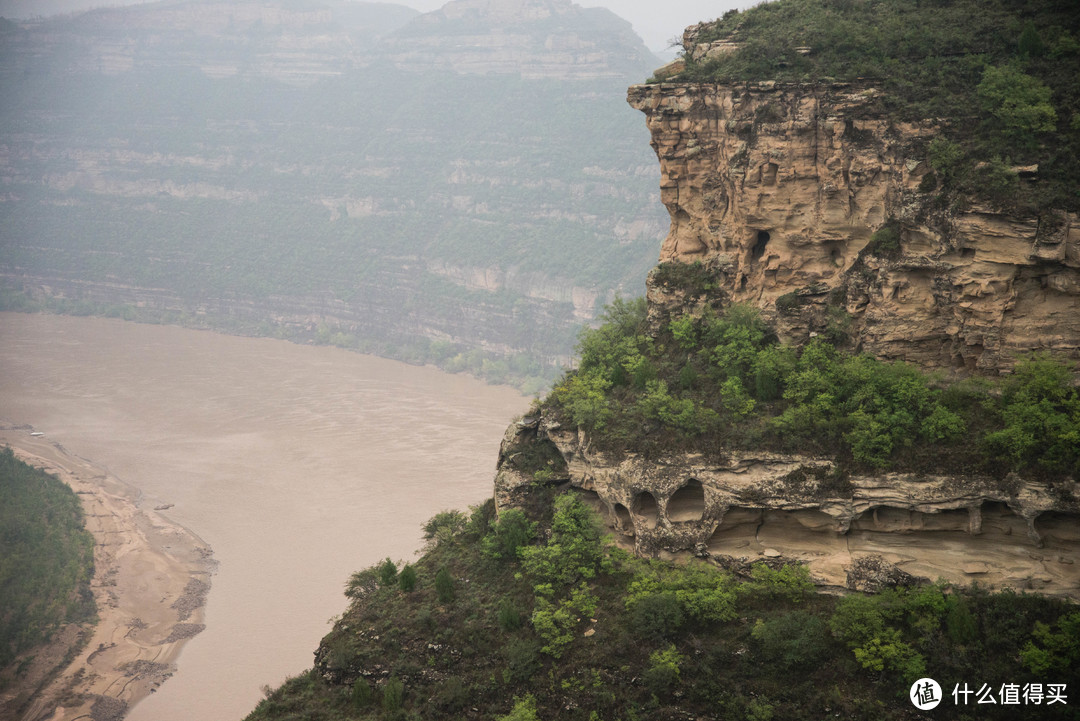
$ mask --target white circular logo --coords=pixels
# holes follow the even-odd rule
[[[921,678],[912,685],[910,692],[910,698],[914,706],[921,710],[929,710],[938,706],[942,699],[942,691],[940,685],[934,680],[930,678]]]

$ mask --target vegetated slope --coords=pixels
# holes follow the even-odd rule
[[[1005,686],[1020,692],[1033,683],[1076,684],[1079,647],[1075,634],[1080,614],[1063,602],[1008,592],[998,594],[930,586],[843,597],[815,595],[802,567],[756,564],[741,575],[697,562],[680,565],[634,558],[610,546],[584,502],[574,492],[552,499],[548,491],[537,490],[530,513],[510,509],[495,519],[490,501],[471,515],[440,513],[425,527],[433,547],[415,564],[398,570],[391,562],[355,574],[347,589],[353,603],[319,647],[314,668],[272,691],[249,717],[250,721],[277,719],[543,719],[580,720],[722,718],[726,719],[911,718],[908,691],[913,680],[929,674],[942,685],[955,718],[976,707],[973,696],[966,709],[952,706],[951,691],[957,683],[999,696]],[[1026,711],[1039,718],[1076,718],[1075,706],[1046,703]],[[1015,718],[1015,705],[977,706],[980,718]]]
[[[4,28],[0,81],[8,101],[0,112],[0,133],[6,148],[0,207],[0,267],[8,292],[5,307],[45,308],[194,324],[329,343],[480,373],[498,381],[531,377],[535,389],[571,351],[573,335],[620,286],[638,283],[652,263],[663,222],[655,197],[655,171],[640,126],[621,100],[627,83],[648,72],[655,61],[613,14],[574,13],[529,20],[527,3],[509,3],[522,16],[507,28],[485,8],[472,13],[472,43],[494,42],[511,30],[547,65],[544,77],[528,77],[526,63],[505,46],[472,71],[442,60],[458,52],[452,27],[425,21],[423,38],[406,32],[410,20],[367,5],[185,2],[113,9]],[[544,45],[555,29],[564,35],[578,28],[575,48]],[[414,59],[409,49],[422,46],[426,54]]]
[[[940,119],[945,134],[931,150],[942,192],[990,199],[1004,207],[1023,209],[1052,208],[1074,210],[1080,207],[1080,168],[1074,160],[1080,152],[1080,91],[1075,80],[1080,69],[1080,15],[1070,0],[1037,0],[1030,2],[963,0],[781,0],[762,4],[743,12],[729,11],[722,19],[690,28],[687,38],[694,47],[680,81],[736,82],[756,79],[797,82],[859,81],[884,88],[879,107],[900,120]],[[1038,164],[1039,184],[1019,184],[1016,167]]]
[[[0,671],[20,657],[29,665],[28,653],[46,641],[62,626],[95,621],[96,607],[89,585],[94,571],[93,538],[84,528],[81,502],[71,489],[54,476],[20,461],[7,446],[0,453]],[[0,676],[0,684],[16,683],[25,668],[21,666]]]
[[[650,331],[644,299],[614,302],[600,327],[582,332],[579,369],[565,375],[542,406],[565,424],[585,429],[594,445],[611,451],[659,457],[678,451],[720,454],[736,450],[770,450],[836,459],[839,473],[901,470],[926,473],[991,476],[1004,485],[1011,473],[1063,483],[1063,502],[1070,502],[1070,480],[1080,476],[1080,402],[1074,365],[1036,354],[1021,361],[1003,381],[977,378],[950,381],[901,361],[887,362],[851,350],[842,315],[836,312],[825,332],[802,347],[780,342],[773,330],[750,305],[706,306],[704,312],[675,314],[656,332]],[[661,264],[652,276],[652,283],[700,300],[707,292],[701,285],[709,276],[700,265]]]

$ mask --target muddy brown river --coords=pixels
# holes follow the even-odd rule
[[[141,506],[174,505],[162,514],[190,529],[212,547],[218,565],[206,609],[206,630],[184,646],[175,675],[129,714],[131,721],[233,721],[246,715],[261,698],[260,686],[275,685],[308,667],[329,619],[346,608],[342,589],[350,573],[385,558],[408,559],[421,544],[420,524],[442,508],[465,508],[489,496],[499,441],[508,422],[528,404],[514,389],[488,386],[471,378],[329,348],[104,319],[0,313],[0,420],[28,425],[142,491]]]

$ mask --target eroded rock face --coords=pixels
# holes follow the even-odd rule
[[[1012,476],[1003,483],[980,477],[922,476],[898,473],[843,477],[830,460],[768,453],[739,453],[721,462],[692,454],[647,460],[630,453],[618,459],[591,449],[588,436],[544,416],[510,426],[504,439],[495,486],[496,504],[501,508],[520,504],[535,482],[534,475],[515,469],[510,459],[530,444],[552,444],[566,463],[564,475],[548,480],[569,484],[585,492],[621,541],[639,554],[669,557],[691,554],[729,566],[768,561],[805,563],[817,585],[872,591],[888,584],[941,579],[962,585],[978,582],[982,587],[1023,589],[1080,599],[1080,490],[1075,482],[1050,486]]]
[[[1017,352],[1045,349],[1080,358],[1080,223],[1074,213],[1048,213],[1040,217],[1012,217],[980,205],[961,210],[937,207],[925,147],[937,132],[933,123],[896,123],[877,110],[879,90],[847,84],[787,85],[764,82],[735,85],[664,83],[630,87],[627,102],[644,113],[662,169],[661,197],[671,216],[670,231],[661,248],[660,262],[702,262],[715,277],[724,299],[755,304],[774,319],[783,337],[800,342],[827,325],[830,306],[849,315],[851,336],[859,348],[882,358],[900,358],[928,367],[999,372],[1013,365]],[[888,224],[899,229],[899,250],[879,257],[868,249],[872,234]],[[651,283],[648,297],[656,310],[678,306],[683,301]]]

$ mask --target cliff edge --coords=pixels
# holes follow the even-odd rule
[[[754,309],[787,348],[824,340],[876,366],[939,373],[923,387],[945,384],[944,378],[1008,375],[1024,355],[1035,352],[1069,361],[1080,356],[1080,226],[1076,212],[1048,207],[1031,209],[943,192],[931,149],[947,119],[903,120],[883,102],[884,91],[870,82],[681,81],[685,59],[657,71],[660,82],[630,87],[627,102],[644,113],[661,169],[661,197],[672,222],[647,286],[647,321],[642,335],[618,337],[638,349],[612,351],[611,372],[583,369],[568,378],[533,415],[506,431],[494,496],[500,508],[518,505],[540,481],[566,483],[584,491],[625,545],[640,555],[698,556],[728,567],[747,567],[754,562],[806,564],[818,585],[860,590],[936,579],[1080,598],[1080,514],[1074,476],[987,464],[936,468],[915,458],[945,437],[899,451],[890,444],[891,460],[859,464],[859,453],[782,452],[784,424],[754,420],[748,409],[773,402],[779,414],[794,395],[740,396],[747,410],[735,410],[722,388],[709,400],[701,378],[741,377],[715,364],[743,362],[730,353],[693,346],[717,342],[720,331],[698,330],[735,303]],[[736,51],[739,43],[695,25],[683,36],[686,59],[715,59]],[[845,442],[863,425],[890,421],[855,397],[856,411],[842,432]],[[631,407],[642,429],[620,448],[610,440],[630,427],[609,420]],[[1017,184],[1039,184],[1039,165],[1008,168]],[[741,394],[761,368],[744,372],[734,390]],[[1004,393],[999,388],[982,396],[987,409]],[[771,443],[744,442],[754,432]]]

